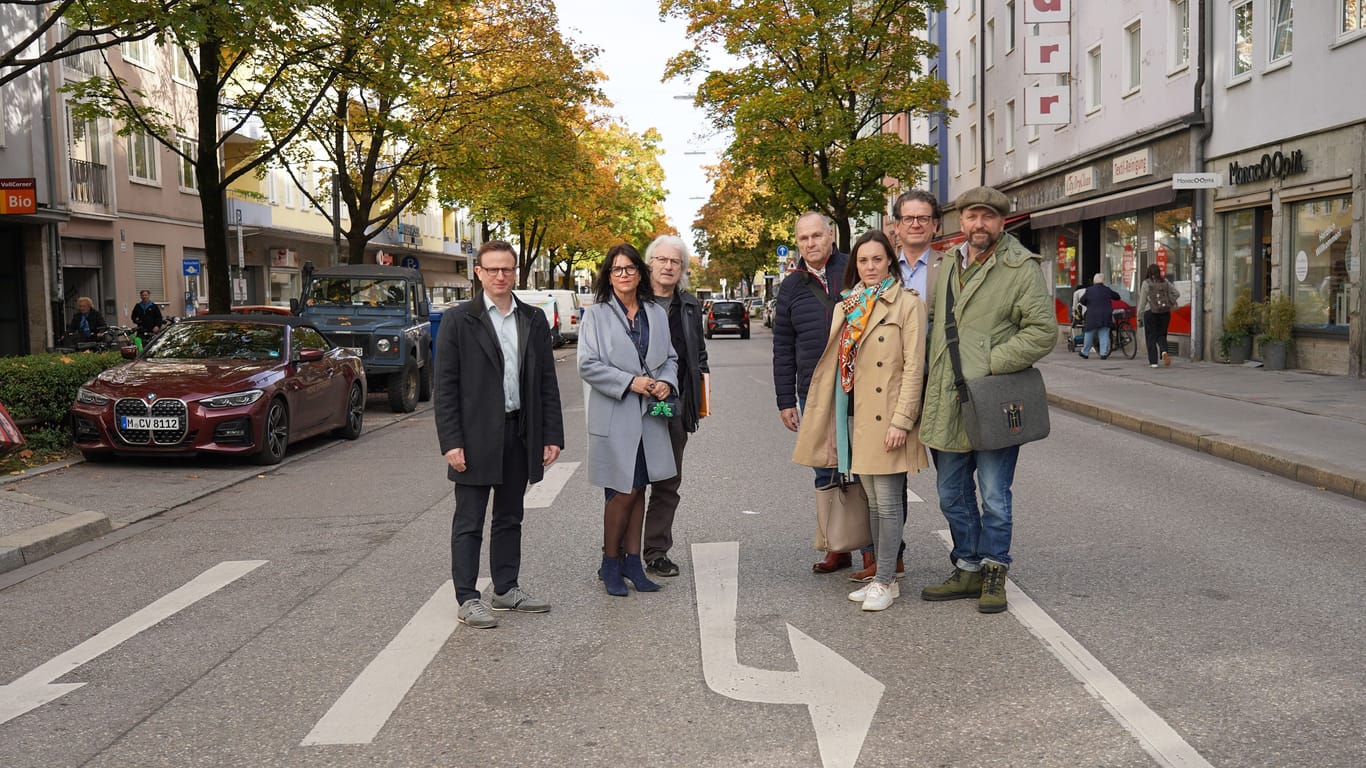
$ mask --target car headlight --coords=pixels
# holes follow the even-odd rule
[[[397,355],[400,351],[400,339],[396,336],[383,336],[376,339],[375,346],[378,353],[388,355]]]
[[[377,350],[381,353],[388,353],[392,348],[392,341],[388,338],[381,338],[377,340],[376,345]]]
[[[263,396],[264,392],[258,389],[244,391],[205,398],[198,402],[206,408],[222,408],[239,407],[252,404]]]
[[[82,387],[78,389],[76,400],[80,403],[99,406],[106,405],[112,401],[112,398],[107,397]]]

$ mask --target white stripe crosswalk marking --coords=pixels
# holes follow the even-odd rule
[[[379,654],[366,667],[301,742],[302,746],[317,745],[364,744],[372,742],[432,660],[444,645],[457,625],[457,605],[452,581],[446,581],[428,600]],[[477,581],[476,588],[482,592],[492,581],[484,576]]]
[[[558,495],[579,465],[579,462],[569,462],[561,463],[557,462],[546,469],[543,480],[529,488],[524,497],[524,508],[531,509],[548,508],[553,504]]]

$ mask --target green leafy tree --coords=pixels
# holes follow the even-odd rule
[[[0,87],[40,66],[76,56],[99,55],[107,48],[153,36],[160,29],[161,15],[171,13],[184,0],[163,0],[161,13],[124,20],[113,6],[127,4],[120,0],[97,2],[90,0],[9,0],[0,11],[0,32],[4,32],[4,47],[0,47]]]
[[[897,136],[880,131],[884,116],[902,113],[928,114],[943,111],[948,93],[943,80],[923,74],[925,58],[935,55],[936,47],[917,34],[927,26],[927,13],[943,8],[942,0],[871,0],[855,3],[842,0],[755,0],[741,4],[710,0],[660,0],[661,15],[685,18],[694,47],[673,57],[666,70],[666,79],[704,75],[696,97],[708,111],[713,125],[734,135],[726,156],[738,166],[756,170],[776,200],[794,214],[807,208],[826,213],[837,225],[840,248],[849,248],[851,220],[881,211],[885,204],[884,176],[908,179],[914,168],[938,157],[934,146],[902,143]],[[704,51],[716,45],[744,62],[733,69],[710,69]]]

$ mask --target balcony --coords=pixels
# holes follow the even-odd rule
[[[109,204],[108,167],[101,164],[69,157],[71,185],[71,201],[108,208]]]

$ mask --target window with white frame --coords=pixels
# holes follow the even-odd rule
[[[960,176],[963,168],[962,161],[962,145],[961,134],[955,134],[953,138],[953,149],[951,161],[953,168],[953,174],[955,177]]]
[[[121,53],[124,61],[148,68],[153,67],[155,46],[151,38],[144,38],[137,40],[127,41],[121,44]]]
[[[962,56],[960,51],[955,51],[954,56],[954,64],[953,93],[957,94],[961,92],[962,76]]]
[[[1141,85],[1142,57],[1142,35],[1141,22],[1137,20],[1124,28],[1124,72],[1125,94],[1130,94],[1140,89]]]
[[[182,190],[198,190],[199,188],[195,163],[197,158],[198,148],[197,142],[193,138],[185,136],[178,136],[176,142],[177,148],[181,154],[177,155],[179,174],[179,185]]]
[[[1338,30],[1339,36],[1351,36],[1366,32],[1366,0],[1339,0],[1339,5],[1341,12],[1338,16]]]
[[[1252,0],[1246,0],[1232,7],[1232,46],[1231,57],[1233,78],[1241,78],[1250,75],[1253,67],[1253,51],[1254,17]]]
[[[1293,10],[1293,0],[1271,0],[1271,19],[1270,44],[1269,62],[1279,62],[1290,58],[1293,48],[1292,32]]]
[[[286,208],[294,208],[296,204],[296,186],[293,178],[286,173],[282,172],[283,175],[281,181],[283,188],[283,203]]]
[[[1005,10],[1006,40],[1005,49],[1006,53],[1012,52],[1016,48],[1015,0],[1009,0],[1005,5]]]
[[[1169,13],[1168,71],[1173,72],[1189,65],[1190,54],[1190,9],[1189,0],[1170,0]]]
[[[994,66],[995,42],[995,19],[993,18],[988,20],[986,24],[984,44],[985,69],[989,69]]]
[[[157,145],[154,139],[148,134],[142,131],[136,131],[128,136],[127,143],[127,150],[130,178],[139,181],[155,183],[159,180],[158,168]]]
[[[974,124],[969,127],[969,134],[968,145],[966,149],[966,167],[971,168],[976,168],[976,161],[978,142],[978,126]]]
[[[984,162],[991,162],[994,158],[994,148],[996,133],[996,118],[994,112],[989,112],[986,117],[985,128],[985,137]]]
[[[178,46],[172,45],[167,49],[173,63],[173,75],[175,79],[187,84],[194,84],[195,80],[189,57],[196,54],[193,48],[188,51]]]
[[[1006,102],[1005,107],[1004,136],[1005,152],[1013,152],[1015,148],[1015,126],[1016,104],[1013,99]]]
[[[1101,106],[1102,90],[1102,47],[1098,45],[1087,50],[1086,67],[1086,110],[1088,114],[1099,110]]]
[[[269,205],[280,205],[279,182],[279,171],[276,169],[270,169],[266,171],[265,180],[267,188],[266,192]]]
[[[968,97],[968,104],[976,104],[977,84],[977,39],[974,37],[969,39],[969,51],[967,67],[968,78],[967,79],[967,85],[970,90]]]

